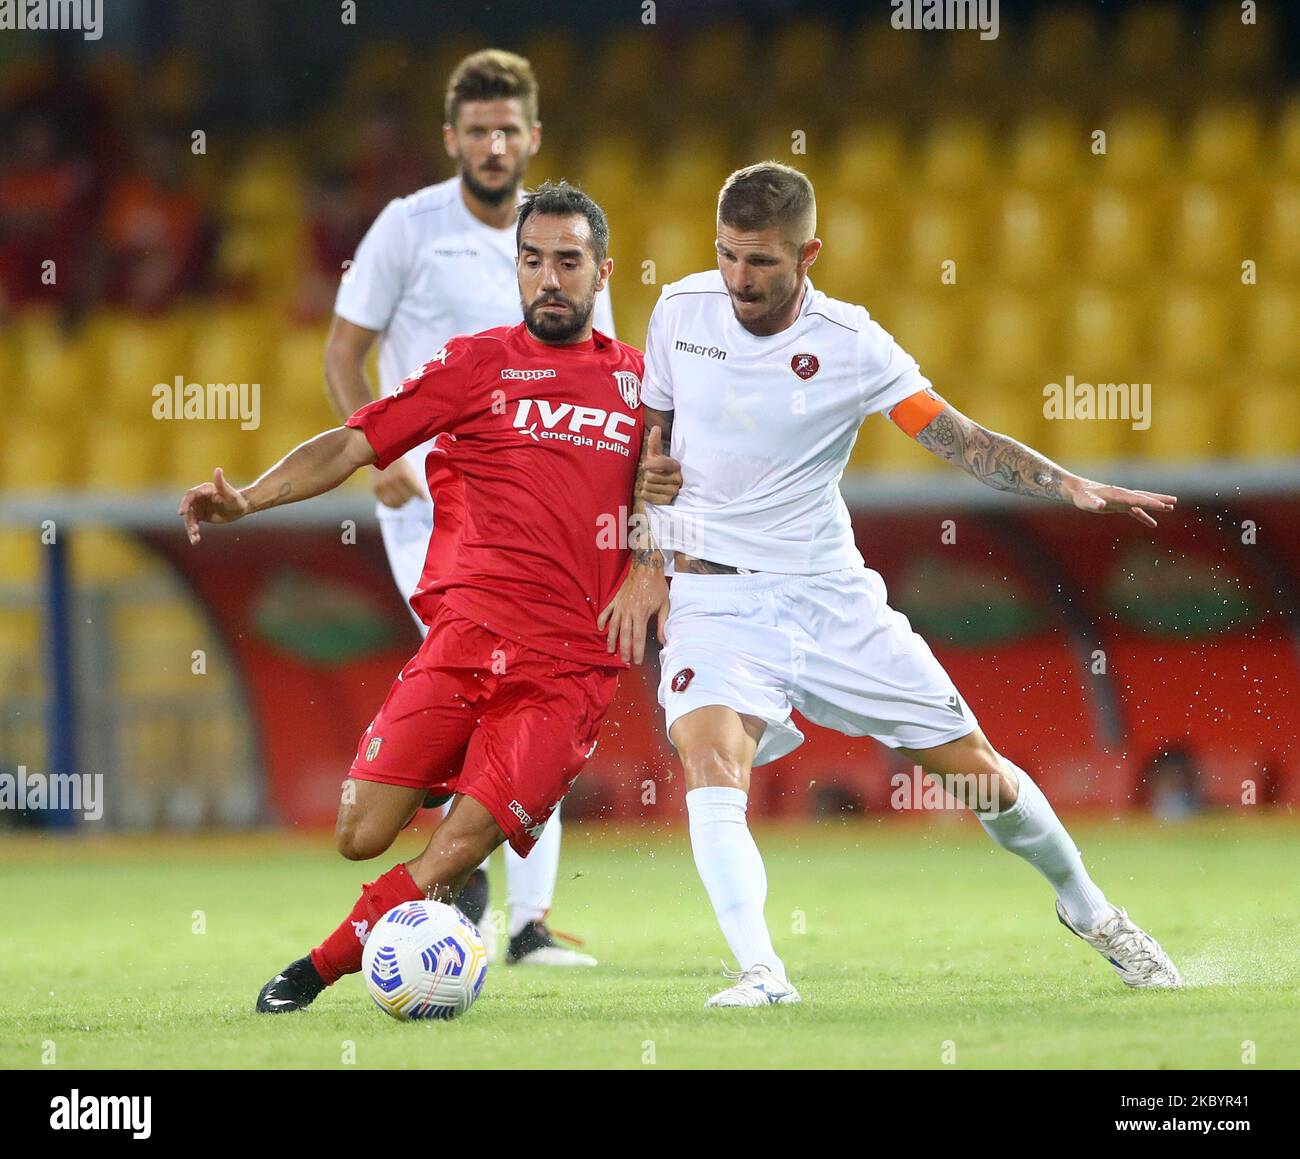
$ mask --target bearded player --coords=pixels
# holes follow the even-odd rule
[[[358,745],[338,818],[338,846],[352,859],[382,854],[430,793],[453,794],[450,808],[422,853],[366,884],[346,919],[308,955],[290,964],[263,987],[255,1009],[268,1014],[302,1010],[339,977],[359,971],[367,933],[394,905],[421,898],[451,901],[490,851],[504,842],[526,857],[590,755],[624,663],[606,653],[596,616],[615,594],[628,565],[628,552],[600,533],[629,506],[643,439],[638,390],[643,361],[640,352],[591,329],[594,300],[610,276],[607,223],[600,208],[577,189],[546,185],[522,204],[518,224],[518,282],[525,322],[451,339],[391,395],[363,406],[343,426],[310,439],[246,489],[234,490],[221,475],[187,493],[179,507],[192,543],[200,542],[199,522],[229,523],[252,513],[324,493],[368,465],[382,469],[438,434],[425,471],[443,513],[428,545],[426,567],[412,604],[428,630],[420,649],[400,673]],[[675,482],[656,492],[652,436],[641,462],[644,493],[670,500]],[[651,607],[622,599],[620,609],[644,630]]]
[[[717,208],[717,269],[665,286],[649,324],[643,394],[647,422],[671,431],[671,450],[682,465],[683,486],[673,506],[649,507],[654,541],[675,556],[659,697],[685,773],[690,834],[697,867],[739,970],[707,1006],[760,1006],[799,1002],[764,921],[767,876],[745,816],[751,769],[781,758],[803,742],[790,709],[849,736],[872,736],[943,782],[954,793],[981,782],[996,804],[976,814],[993,841],[1038,868],[1053,886],[1059,921],[1103,954],[1128,986],[1177,987],[1182,979],[1161,946],[1108,900],[1089,876],[1074,844],[1031,777],[996,751],[927,645],[887,603],[883,578],[864,565],[838,485],[863,419],[880,412],[933,453],[996,489],[1070,505],[1090,513],[1122,512],[1153,528],[1152,512],[1172,512],[1175,497],[1108,486],[1079,477],[956,411],[934,392],[914,362],[862,308],[816,292],[807,274],[819,251],[814,190],[804,174],[774,162],[738,170],[722,186]],[[625,587],[642,601],[657,602],[665,588],[662,556],[641,550]],[[615,606],[602,622],[624,658],[641,652],[637,626]]]
[[[411,370],[452,337],[521,320],[515,274],[515,221],[528,161],[539,149],[538,86],[527,59],[494,48],[468,55],[453,71],[446,92],[443,144],[460,169],[456,177],[390,202],[373,223],[341,282],[325,356],[325,381],[342,420],[373,399],[365,368],[367,354],[378,339],[380,395],[391,394]],[[424,461],[431,447],[424,443],[383,469],[369,468],[385,550],[400,594],[408,602],[417,595],[434,521],[434,506],[425,480]],[[558,870],[561,828],[557,812],[527,861],[508,848],[505,853],[509,918],[507,964],[596,965],[591,956],[557,945],[544,919],[552,903]],[[457,904],[478,925],[488,904],[487,865],[472,876]],[[597,295],[594,325],[602,334],[615,335],[607,292]],[[491,942],[494,926],[483,923],[485,938]]]

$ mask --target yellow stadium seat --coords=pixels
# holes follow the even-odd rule
[[[1049,333],[1053,330],[1040,299],[1037,295],[996,292],[982,298],[977,324],[976,364],[982,377],[990,382],[1020,385],[1051,372]]]
[[[301,218],[303,210],[303,192],[300,172],[293,156],[282,141],[267,141],[254,147],[235,171],[227,187],[222,208],[224,216],[236,222],[257,224],[294,223]]]
[[[818,234],[824,243],[811,273],[817,286],[834,296],[842,296],[852,300],[881,284],[890,282],[897,228],[893,205],[886,198],[848,197],[837,193],[819,201]]]
[[[923,146],[921,154],[922,179],[925,186],[941,193],[962,193],[985,186],[992,177],[992,144],[986,126],[979,122],[966,119],[945,119],[937,123]]]
[[[172,486],[190,487],[211,479],[214,469],[220,466],[227,477],[236,485],[244,485],[256,476],[259,436],[256,430],[241,430],[238,422],[213,420],[171,424],[168,443],[164,448],[164,481]]]
[[[264,311],[245,308],[216,308],[204,313],[196,328],[192,349],[189,355],[187,380],[201,383],[259,382],[265,390],[273,372],[272,357],[274,352],[275,320]]]
[[[1191,176],[1202,181],[1238,182],[1252,175],[1258,169],[1262,144],[1262,129],[1257,111],[1249,105],[1212,105],[1202,109],[1193,122],[1190,134],[1188,170]]]
[[[1229,315],[1221,298],[1185,285],[1172,288],[1158,308],[1156,322],[1156,351],[1158,363],[1163,370],[1176,376],[1209,375],[1218,371],[1229,349],[1231,336]]]
[[[103,356],[104,389],[109,403],[117,415],[130,418],[151,414],[155,399],[154,388],[159,384],[172,385],[177,376],[185,378],[188,361],[188,346],[190,319],[180,315],[160,318],[144,318],[104,313],[93,324]]]
[[[1094,278],[1108,282],[1126,281],[1150,273],[1154,248],[1155,224],[1155,205],[1151,198],[1139,193],[1103,188],[1097,191],[1087,204],[1084,215],[1083,242],[1083,259],[1086,272]]]
[[[893,336],[902,347],[917,360],[925,374],[942,390],[944,377],[955,368],[968,366],[965,301],[958,287],[943,287],[928,292],[901,295],[876,318]]]
[[[1153,383],[1151,398],[1151,419],[1149,429],[1139,432],[1135,444],[1144,459],[1156,461],[1195,461],[1224,456],[1231,447],[1231,427],[1228,423],[1228,399],[1216,382],[1201,375],[1184,377],[1172,373]]]
[[[14,405],[24,413],[54,418],[77,413],[103,397],[104,385],[101,374],[91,374],[92,363],[89,338],[84,330],[65,330],[49,314],[21,315],[14,326],[18,357],[11,395]]]
[[[621,226],[621,219],[616,219],[609,206],[616,201],[630,202],[636,199],[641,190],[644,165],[642,150],[638,142],[627,135],[599,135],[589,140],[580,161],[584,184],[605,208],[615,228]]]
[[[1285,379],[1254,378],[1242,384],[1232,397],[1230,407],[1233,431],[1232,453],[1242,458],[1281,458],[1293,460],[1300,455],[1300,394],[1293,376]]]
[[[1275,186],[1269,193],[1263,215],[1264,225],[1262,242],[1263,270],[1265,276],[1289,275],[1293,277],[1300,272],[1300,184],[1287,183]]]
[[[1094,285],[1078,290],[1069,302],[1064,330],[1065,346],[1062,357],[1062,365],[1086,369],[1088,375],[1123,381],[1136,372],[1141,351],[1139,338],[1143,331],[1140,304],[1130,295],[1120,294]]]
[[[836,146],[832,180],[838,192],[845,196],[863,196],[896,189],[903,184],[905,175],[912,171],[913,164],[906,151],[902,131],[898,124],[887,121],[854,122],[842,134]]]
[[[1070,417],[1068,409],[1064,416],[1044,417],[1039,436],[1041,441],[1033,445],[1049,458],[1071,469],[1085,470],[1091,465],[1131,455],[1136,433],[1132,431],[1131,422],[1101,417]],[[1073,376],[1059,375],[1040,387],[1040,407],[1046,409],[1048,402],[1048,387],[1061,391],[1075,390],[1085,385],[1095,388],[1116,380],[1081,373]]]
[[[702,207],[698,198],[690,198],[664,205],[662,215],[650,224],[642,240],[645,260],[654,261],[657,284],[662,285],[716,264],[715,237],[715,222],[706,202]]]
[[[907,250],[904,263],[906,277],[917,287],[939,287],[948,262],[955,263],[957,284],[961,284],[963,269],[978,253],[976,234],[975,207],[970,198],[943,199],[932,197],[921,197],[912,206],[906,230]]]
[[[943,38],[936,46],[941,54],[938,75],[948,93],[958,94],[963,101],[974,100],[997,89],[1005,69],[1007,39],[1001,35],[987,40],[975,32],[965,31]]]
[[[1267,285],[1252,288],[1248,295],[1251,301],[1248,317],[1246,355],[1251,365],[1268,374],[1283,375],[1300,371],[1300,290],[1293,286],[1271,288]],[[1300,395],[1300,385],[1291,387]]]
[[[147,419],[130,423],[112,423],[96,424],[86,437],[80,484],[101,492],[138,490],[161,485],[167,481],[161,451],[169,433],[174,433],[176,427],[197,426],[201,424],[167,424],[171,431],[163,430],[163,424]]]
[[[133,581],[156,572],[161,566],[157,558],[128,534],[109,527],[84,526],[78,528],[71,541],[71,556],[73,572],[78,583],[93,584]]]
[[[39,526],[20,526],[0,525],[0,582],[11,585],[32,585],[39,581],[43,560],[40,553],[46,545],[41,543]]]
[[[73,486],[80,479],[81,463],[81,440],[79,428],[63,419],[43,419],[32,417],[25,420],[20,430],[12,428],[4,433],[0,456],[0,470],[4,489],[19,492],[50,490]]]
[[[1109,183],[1130,186],[1150,186],[1166,180],[1174,167],[1172,135],[1168,117],[1162,111],[1150,106],[1134,105],[1119,108],[1112,118],[1106,118],[1099,126],[1106,131],[1106,155],[1096,158],[1098,170]]]
[[[1029,188],[1054,189],[1069,185],[1077,179],[1083,162],[1090,156],[1088,152],[1089,139],[1087,133],[1072,119],[1060,113],[1043,112],[1029,114],[1016,128],[1012,145],[1012,172],[1016,182]]]
[[[324,376],[324,355],[328,329],[326,324],[285,328],[279,332],[275,351],[276,367],[269,382],[263,385],[262,402],[265,409],[274,416],[292,415],[303,409],[315,410],[322,402],[328,405]]]
[[[672,138],[668,150],[660,159],[660,175],[655,196],[672,201],[680,201],[691,207],[692,214],[711,218],[719,189],[732,167],[722,135],[710,130],[694,130]]]
[[[1240,277],[1240,264],[1245,254],[1242,247],[1242,223],[1239,200],[1224,189],[1198,184],[1184,186],[1175,201],[1171,263],[1176,273],[1221,281]]]
[[[613,32],[606,41],[600,56],[598,93],[603,106],[613,105],[618,108],[643,107],[645,94],[654,91],[658,85],[662,53],[662,37],[647,36],[645,27],[637,25]],[[550,105],[550,73],[538,71],[538,75],[545,78],[542,94],[545,102]],[[533,57],[536,72],[539,67],[537,60]]]
[[[1001,197],[997,219],[997,239],[996,248],[999,275],[1003,281],[1015,285],[1037,285],[1057,278],[1061,275],[1066,233],[1065,212],[1060,198],[1042,196],[1032,191],[1012,188]]]

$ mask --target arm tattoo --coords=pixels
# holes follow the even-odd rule
[[[981,482],[995,489],[1068,503],[1063,484],[1069,473],[1031,449],[1003,435],[990,431],[950,407],[933,419],[916,437],[918,443],[934,454],[963,469]]]

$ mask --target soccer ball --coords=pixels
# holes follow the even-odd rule
[[[474,925],[452,906],[435,901],[417,900],[403,903],[389,911],[372,929],[363,948],[362,969],[366,987],[375,1002],[388,1014],[401,1021],[417,1019],[450,1019],[465,1013],[478,997],[487,974],[487,956],[481,937]]]

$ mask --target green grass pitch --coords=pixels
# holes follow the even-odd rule
[[[1238,1068],[1253,1045],[1257,1068],[1300,1067],[1299,820],[1285,815],[1243,819],[1219,815],[1163,829],[1145,821],[1079,821],[1071,827],[1099,884],[1167,947],[1189,981],[1184,993],[1127,991],[1097,954],[1057,925],[1049,887],[1031,868],[993,846],[968,817],[922,822],[872,818],[756,830],[769,872],[768,919],[805,1004],[787,1008],[705,1011],[726,951],[692,864],[684,823],[644,831],[567,827],[554,926],[582,935],[603,964],[589,972],[491,967],[483,996],[466,1017],[453,1023],[393,1023],[370,1002],[359,978],[346,978],[301,1015],[257,1016],[251,1011],[260,984],[340,921],[364,881],[417,850],[422,838],[408,832],[390,856],[360,866],[339,859],[324,836],[48,839],[8,836],[0,845],[0,894],[6,899],[0,974],[0,1067],[64,1068],[885,1067]],[[494,860],[494,906],[504,897],[504,873]]]

